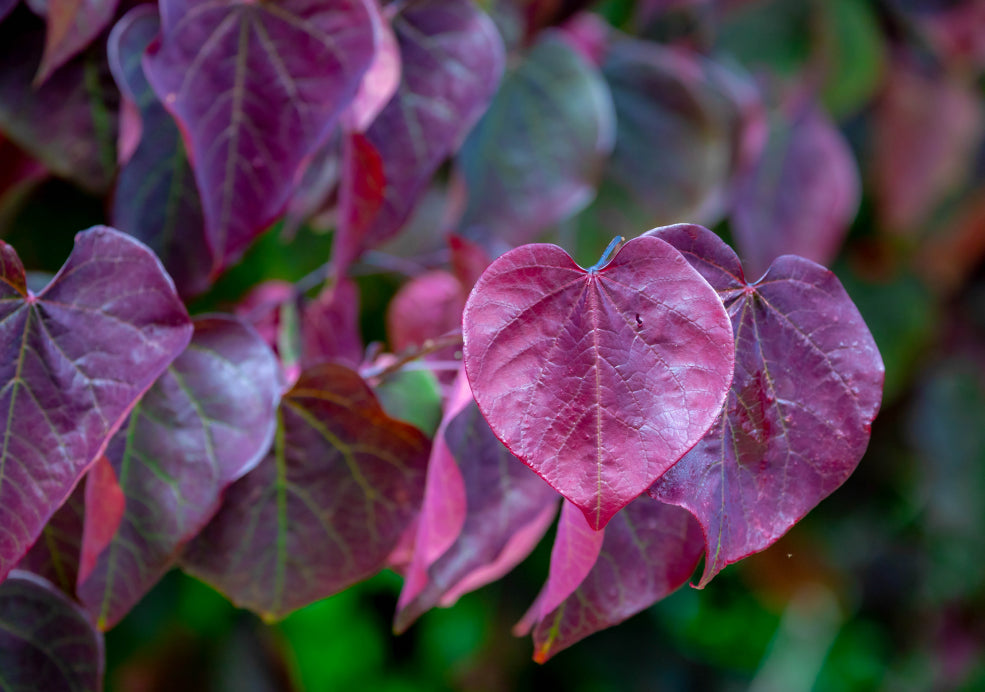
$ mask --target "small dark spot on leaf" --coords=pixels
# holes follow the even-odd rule
[[[637,326],[638,329],[642,327],[643,325],[641,318],[639,314],[635,314],[635,318]]]

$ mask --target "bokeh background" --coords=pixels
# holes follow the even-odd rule
[[[885,399],[867,453],[852,477],[772,548],[727,569],[703,590],[686,587],[620,626],[592,636],[539,667],[530,660],[531,643],[509,634],[547,575],[551,536],[507,578],[464,597],[454,608],[430,611],[402,637],[390,634],[400,577],[389,572],[269,626],[237,608],[206,586],[174,571],[106,638],[110,690],[392,690],[752,690],[760,691],[985,690],[985,146],[985,2],[975,0],[602,0],[587,4],[596,19],[648,41],[699,52],[748,72],[767,95],[768,117],[783,118],[791,99],[812,98],[846,140],[858,178],[851,220],[830,230],[831,264],[874,333],[886,365]],[[0,183],[0,236],[15,246],[30,269],[52,271],[62,264],[77,229],[105,221],[104,203],[66,182],[42,176]],[[232,305],[263,279],[299,280],[318,267],[330,253],[331,237],[314,225],[304,225],[287,242],[277,226],[193,310]],[[613,233],[609,214],[614,204],[603,187],[596,201],[544,234],[566,245],[585,266],[592,263]],[[378,265],[361,273],[363,338],[386,342],[384,310],[405,277]],[[831,189],[809,181],[806,191],[787,179],[797,204],[785,216],[789,227],[824,210]],[[736,240],[735,212],[713,226],[727,239]],[[388,250],[397,257],[416,241],[405,239]],[[702,219],[654,217],[654,223]],[[479,3],[495,14],[495,1]]]

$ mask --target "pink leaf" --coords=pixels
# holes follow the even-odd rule
[[[749,285],[735,253],[712,232],[699,226],[681,224],[650,231],[675,246],[722,296],[731,318],[735,341],[735,374],[724,410],[708,434],[649,490],[653,498],[688,509],[701,523],[707,546],[702,586],[727,565],[768,547],[851,475],[864,452],[881,399],[884,369],[879,353],[865,322],[833,273],[808,260],[790,255],[777,259],[762,279]]]
[[[475,399],[499,439],[517,456],[584,512],[589,523],[596,531],[665,472],[704,435],[719,412],[731,380],[734,350],[728,317],[718,296],[675,249],[651,237],[630,240],[606,266],[581,269],[562,249],[552,245],[527,245],[506,253],[490,265],[471,293],[464,314],[464,358]]]

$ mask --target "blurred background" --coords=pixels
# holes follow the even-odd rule
[[[985,2],[975,0],[603,0],[596,2],[544,2],[555,20],[585,7],[561,29],[590,56],[600,21],[648,42],[707,57],[747,82],[722,76],[719,86],[738,104],[744,133],[738,144],[720,132],[715,110],[683,86],[640,112],[660,127],[632,141],[633,103],[619,101],[619,67],[602,61],[620,119],[613,159],[593,202],[537,235],[559,241],[587,267],[615,233],[678,221],[706,222],[736,246],[749,268],[763,269],[781,250],[805,253],[833,268],[860,309],[882,352],[886,368],[885,398],[866,454],[853,476],[773,547],[727,569],[702,591],[686,587],[621,625],[583,640],[542,666],[532,663],[530,640],[513,638],[509,631],[533,600],[547,572],[551,536],[507,578],[463,597],[454,608],[429,612],[402,637],[389,633],[401,579],[390,571],[270,626],[235,608],[213,590],[175,570],[106,638],[110,690],[489,690],[977,690],[985,689],[985,106]],[[54,271],[68,254],[76,230],[106,220],[103,202],[54,177],[18,175],[0,183],[0,233],[33,269]],[[302,225],[287,244],[277,226],[192,309],[231,305],[262,279],[298,280],[319,266],[331,251],[331,237],[314,223]],[[384,310],[405,277],[378,264],[360,275],[363,338],[386,342]],[[412,233],[421,221],[380,255],[402,256],[421,239]],[[482,0],[508,37],[512,29],[501,2]],[[715,147],[728,146],[730,164],[719,174]],[[666,194],[639,189],[655,176],[665,181]],[[741,91],[751,83],[763,97],[744,103]],[[729,177],[727,191],[715,176]]]

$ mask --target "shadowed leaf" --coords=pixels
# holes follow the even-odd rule
[[[47,0],[46,16],[47,28],[44,53],[35,81],[39,84],[44,82],[54,71],[89,45],[109,24],[113,18],[119,0]]]
[[[45,526],[41,535],[21,561],[17,564],[15,569],[31,572],[44,578],[64,592],[74,598],[79,565],[85,509],[85,491],[86,479],[83,478],[65,503],[58,509]]]

